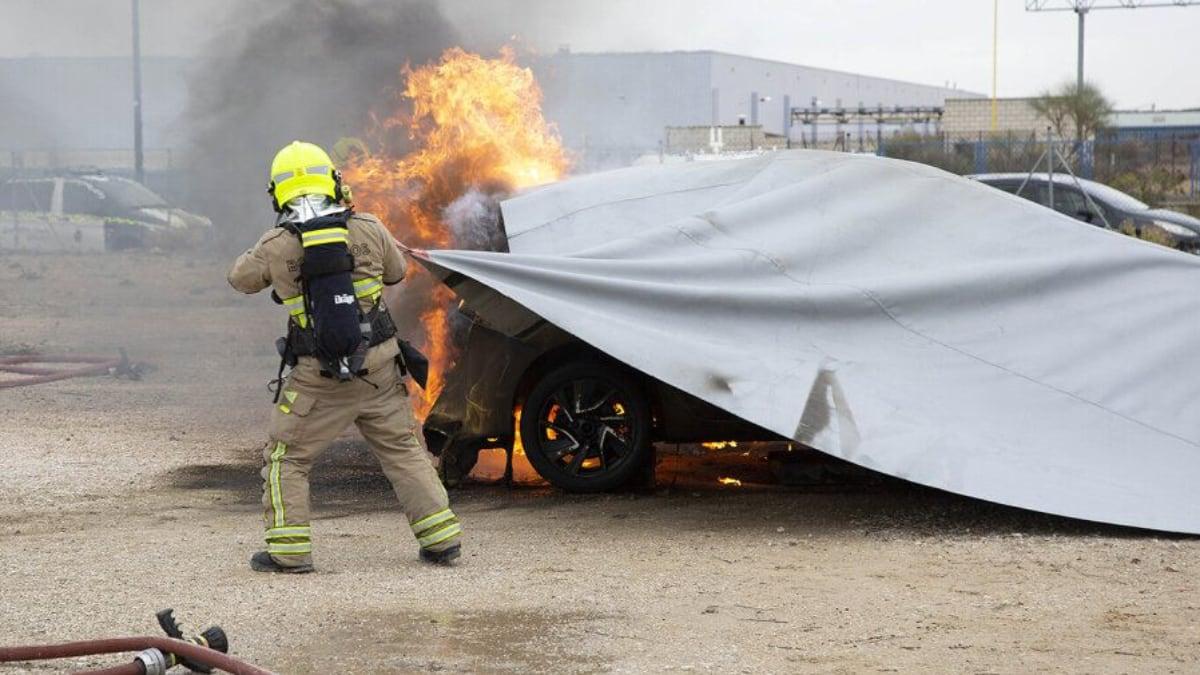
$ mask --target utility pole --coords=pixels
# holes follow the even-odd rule
[[[998,79],[998,8],[999,0],[994,0],[993,15],[993,46],[992,55],[993,59],[992,88],[991,115],[990,129],[994,134],[998,128],[998,101],[997,97]]]
[[[138,182],[144,183],[144,169],[142,123],[142,101],[141,78],[140,45],[140,0],[131,0],[132,30],[132,57],[134,96],[133,104],[134,122],[134,153],[135,175]]]
[[[1078,21],[1077,48],[1077,84],[1076,91],[1081,93],[1084,83],[1084,48],[1085,20],[1087,12],[1087,7],[1079,6],[1076,10]]]
[[[1200,4],[1200,0],[1025,0],[1025,11],[1074,11],[1077,15],[1078,32],[1077,43],[1077,91],[1081,91],[1084,83],[1084,71],[1085,17],[1088,12],[1094,10],[1152,8],[1161,7],[1185,7]]]

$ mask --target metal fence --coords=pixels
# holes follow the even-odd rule
[[[1189,135],[1130,139],[1101,138],[1085,142],[1060,141],[1056,144],[1073,172],[1082,177],[1094,179],[1130,193],[1144,201],[1157,202],[1200,199],[1200,137]],[[941,136],[921,136],[909,135],[881,139],[874,150],[878,155],[926,163],[957,174],[1023,172],[1031,171],[1047,151],[1048,140],[1030,137],[951,139]],[[1045,160],[1036,169],[1046,171]]]

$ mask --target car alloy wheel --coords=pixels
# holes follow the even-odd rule
[[[644,396],[635,380],[617,367],[601,363],[590,362],[567,365],[549,373],[534,387],[524,404],[520,432],[527,457],[536,470],[553,485],[571,491],[599,491],[613,489],[626,483],[649,456],[650,412]]]

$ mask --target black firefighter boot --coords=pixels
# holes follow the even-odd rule
[[[432,550],[424,548],[420,549],[419,556],[421,561],[431,564],[446,566],[452,565],[461,555],[461,544],[457,542],[441,550]]]
[[[267,551],[259,551],[252,556],[250,560],[250,566],[252,570],[260,572],[292,574],[300,574],[313,572],[314,568],[312,564],[305,564],[297,566],[289,566],[281,565],[275,561]]]

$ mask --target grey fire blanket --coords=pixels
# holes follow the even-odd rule
[[[1089,520],[1177,532],[1200,534],[1200,259],[1092,226],[992,188],[922,165],[875,157],[793,150],[742,160],[639,167],[573,178],[526,193],[502,204],[512,253],[433,251],[416,253],[437,274],[460,273],[495,290],[615,358],[773,432],[859,465],[914,482],[999,503]]]

